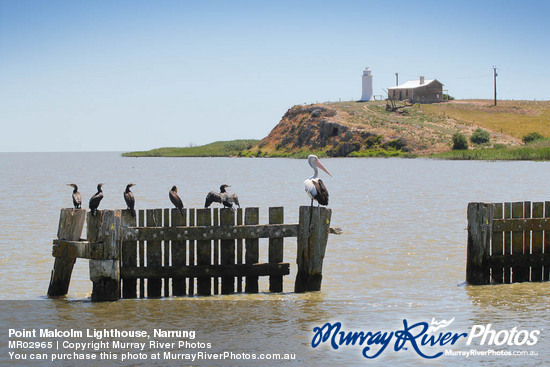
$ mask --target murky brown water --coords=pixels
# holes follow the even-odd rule
[[[330,237],[325,260],[322,292],[296,295],[291,293],[295,274],[295,241],[285,241],[285,261],[291,263],[291,275],[285,278],[285,293],[145,300],[123,300],[113,303],[92,304],[88,300],[91,290],[86,260],[79,260],[75,267],[68,298],[54,300],[45,298],[52,266],[51,243],[56,234],[60,208],[71,206],[69,183],[78,183],[86,204],[98,182],[103,182],[105,197],[99,208],[124,208],[122,192],[127,183],[133,182],[138,209],[169,207],[168,189],[176,184],[187,207],[201,207],[206,193],[227,182],[239,196],[242,205],[260,207],[260,223],[266,223],[268,206],[285,206],[285,222],[297,222],[298,206],[310,204],[301,184],[311,173],[305,160],[198,158],[122,158],[116,153],[79,153],[15,154],[1,153],[0,158],[0,269],[1,329],[18,328],[116,328],[122,330],[159,328],[197,330],[197,340],[212,343],[212,350],[257,353],[296,353],[296,360],[290,364],[345,365],[369,364],[446,365],[544,365],[550,358],[550,283],[534,283],[476,287],[464,286],[466,247],[466,207],[469,201],[547,201],[550,163],[520,162],[460,162],[390,159],[324,159],[323,163],[335,177],[322,177],[331,193],[332,225],[344,229],[343,235]],[[431,322],[432,318],[455,321],[446,329],[455,333],[469,332],[474,325],[491,324],[493,330],[540,330],[539,342],[531,347],[468,345],[462,339],[453,346],[425,348],[428,353],[450,349],[461,351],[473,349],[537,352],[538,356],[444,356],[431,360],[422,358],[410,348],[396,352],[392,344],[376,359],[368,360],[361,356],[362,346],[344,346],[335,351],[327,345],[311,348],[314,327],[339,320],[347,331],[394,331],[403,329],[403,318],[410,323]],[[196,365],[250,365],[254,361],[223,361],[186,362]],[[7,339],[3,334],[0,360],[6,360]],[[261,364],[285,365],[291,363],[268,361]],[[269,287],[264,280],[259,287],[264,291]],[[160,361],[158,365],[171,365],[177,362]],[[13,365],[30,364],[11,361]]]

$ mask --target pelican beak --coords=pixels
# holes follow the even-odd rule
[[[328,175],[332,177],[332,175],[330,173],[323,165],[320,161],[319,159],[316,159],[314,163],[314,164],[328,174]]]

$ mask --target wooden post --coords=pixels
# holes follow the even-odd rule
[[[237,257],[236,260],[236,264],[243,264],[243,239],[237,239],[236,249],[236,253]],[[243,210],[240,208],[238,208],[236,213],[236,217],[237,225],[242,225],[243,223]],[[242,286],[242,282],[243,278],[242,277],[238,277],[236,278],[237,284],[237,292],[240,293],[243,291]]]
[[[550,231],[544,231],[544,255],[542,256],[550,256]],[[542,281],[546,281],[550,280],[550,266],[543,266]],[[550,201],[545,201],[545,218],[550,218]]]
[[[331,213],[331,209],[321,207],[301,206],[299,214],[299,223],[297,247],[297,259],[298,269],[296,278],[294,291],[298,293],[310,291],[317,291],[321,289],[322,275],[322,268],[326,247],[330,225]]]
[[[220,240],[212,240],[213,248],[213,265],[220,265]],[[212,208],[213,216],[213,226],[217,227],[220,225],[219,220],[219,208]],[[220,281],[219,277],[213,277],[213,294],[217,296],[220,292],[219,285],[220,285]]]
[[[139,266],[140,267],[145,267],[145,241],[138,241]],[[141,228],[145,226],[145,210],[139,210],[138,214],[138,224]],[[139,290],[140,298],[145,298],[145,278],[140,278],[139,286]]]
[[[172,266],[186,266],[186,249],[187,251],[186,241],[172,241],[171,246]],[[186,289],[185,278],[172,278],[172,294],[175,296],[182,296],[186,294]],[[182,216],[179,210],[175,208],[171,210],[171,226],[186,226],[186,216],[187,210],[185,209]]]
[[[245,239],[245,264],[253,264],[258,263],[259,259],[259,239]],[[259,222],[259,208],[245,208],[245,225],[257,225]],[[258,282],[259,276],[246,276],[245,288],[245,292],[250,293],[258,293],[259,289]]]
[[[543,249],[543,239],[544,235],[542,230],[534,230],[532,234],[532,254],[537,254],[541,256]],[[543,218],[544,214],[544,203],[540,202],[534,202],[533,206],[532,218]],[[542,281],[542,274],[543,266],[535,266],[531,268],[531,281]]]
[[[221,240],[220,242],[221,250],[220,248],[221,260],[222,265],[235,265],[235,239]],[[235,226],[235,213],[231,209],[225,208],[220,210],[220,226]],[[235,279],[233,276],[226,276],[221,279],[222,282],[221,287],[221,294],[230,294],[234,293],[235,289],[234,285]]]
[[[466,269],[466,280],[469,284],[476,285],[484,285],[490,283],[490,272],[487,263],[487,257],[489,254],[489,247],[492,234],[493,208],[493,204],[475,203],[469,203],[467,211],[468,225],[467,260]]]
[[[195,257],[196,252],[195,247],[195,241],[190,241],[188,242],[189,252],[189,266],[191,266],[195,265]],[[196,220],[196,213],[195,209],[189,209],[189,222],[188,226],[195,226]],[[191,277],[187,279],[189,283],[188,285],[189,289],[188,294],[192,296],[195,292],[195,278]]]
[[[137,267],[137,241],[123,241],[121,245],[121,267]],[[137,279],[124,279],[122,282],[122,298],[137,298]],[[121,225],[123,228],[128,227],[135,227],[137,223],[137,218],[131,215],[131,210],[122,210]]]
[[[162,266],[161,239],[158,240],[147,241],[147,252],[146,256],[147,260],[147,267],[152,267],[156,268]],[[162,279],[158,278],[147,278],[147,298],[160,298],[162,294]],[[147,227],[162,227],[162,209],[148,209],[146,212]]]
[[[170,267],[170,257],[171,253],[170,249],[171,245],[170,241],[163,241],[163,246],[162,261],[163,267]],[[170,297],[170,278],[166,276],[163,280],[164,288],[164,297]],[[164,214],[163,216],[164,218],[163,227],[170,227],[170,209],[163,209]]]
[[[80,238],[86,217],[86,209],[75,209],[67,208],[65,209],[61,209],[57,237],[61,240],[78,241]],[[59,258],[57,256],[54,261],[54,267],[51,274],[51,278],[48,290],[48,296],[62,296],[67,294],[74,264],[76,260],[76,257]]]
[[[492,231],[492,240],[491,255],[503,255],[503,249],[504,251],[503,242],[503,231],[496,232]],[[494,282],[499,283],[503,283],[503,267],[502,266],[498,267],[491,268],[491,276]],[[503,219],[503,203],[498,203],[494,205],[494,210],[493,219]]]
[[[284,240],[282,236],[278,238],[269,238],[269,247],[268,262],[277,264],[283,261],[284,247]],[[269,207],[269,224],[284,224],[284,207]],[[269,276],[269,286],[270,292],[283,292],[283,275],[277,275],[275,276]]]
[[[92,301],[114,301],[120,299],[120,274],[118,241],[121,222],[121,210],[104,210],[98,212],[93,216],[88,212],[88,238],[91,243],[96,243],[99,255],[104,260],[89,260],[90,278],[93,282]]]
[[[211,240],[198,240],[197,243],[197,265],[211,265]],[[197,295],[211,295],[211,277],[198,277],[197,282]],[[211,226],[211,209],[197,209],[197,226]]]
[[[511,231],[507,231],[503,233],[504,235],[504,255],[512,255],[512,248]],[[512,219],[512,204],[509,202],[504,203],[504,219]],[[511,283],[511,266],[504,266],[504,283]]]
[[[512,231],[512,255],[520,255],[524,254],[524,230],[518,231]],[[529,268],[522,265],[517,266],[512,266],[512,282],[523,282],[529,280],[529,274],[528,272]],[[512,218],[525,218],[524,209],[524,202],[513,202],[512,205]]]

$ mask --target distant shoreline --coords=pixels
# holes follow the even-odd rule
[[[299,105],[290,108],[268,136],[261,140],[249,139],[216,142],[200,146],[184,147],[173,147],[123,153],[123,157],[270,157],[303,158],[310,154],[315,154],[321,157],[376,157],[429,158],[449,160],[512,160],[545,161],[550,160],[550,101],[498,101],[497,107],[490,100],[462,100],[428,105],[408,105],[402,101],[398,111],[388,110],[385,101],[365,102],[352,101],[316,104],[303,106]],[[457,133],[462,134],[468,146],[467,150],[453,150],[453,136]],[[488,135],[488,141],[482,143],[474,142],[472,138],[474,130],[482,130]],[[524,138],[535,133],[537,138],[529,141]]]

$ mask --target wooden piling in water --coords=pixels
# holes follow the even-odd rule
[[[294,292],[299,293],[309,291],[318,291],[321,289],[322,275],[322,268],[330,226],[331,213],[331,209],[322,207],[302,206],[299,213],[299,224],[297,244],[297,256],[298,272],[296,278]]]
[[[121,262],[120,267],[137,267],[137,241],[121,241],[121,255],[120,260]],[[122,298],[137,298],[137,279],[124,279],[122,282]],[[131,215],[131,210],[123,210],[121,214],[121,228],[134,227],[137,225],[137,218]]]
[[[254,238],[246,238],[245,241],[245,264],[251,265],[259,262],[259,240]],[[257,225],[259,222],[259,208],[245,208],[245,225]],[[246,277],[245,292],[250,293],[257,293],[259,289],[258,283],[259,279],[258,276],[251,275]]]
[[[93,283],[92,295],[91,297],[92,301],[114,301],[120,299],[120,275],[119,248],[118,244],[119,238],[119,232],[121,225],[121,210],[104,210],[97,211],[95,216],[88,212],[88,222],[87,231],[89,241],[97,245],[97,249],[99,253],[100,260],[93,259],[89,260],[90,279]]]
[[[72,253],[66,253],[65,256],[61,257],[54,253],[53,256],[56,256],[54,262],[54,267],[52,271],[48,291],[48,296],[62,296],[67,294],[74,265],[78,254]],[[68,209],[61,209],[57,235],[58,240],[75,241],[79,241],[82,232],[86,217],[86,209]]]
[[[296,237],[298,244],[297,262],[298,266],[295,288],[298,292],[320,290],[322,276],[322,266],[329,229],[331,210],[324,208],[301,207],[299,224],[284,224],[284,209],[280,207],[269,208],[269,224],[259,225],[259,208],[233,211],[229,209],[194,209],[184,210],[183,214],[176,210],[158,209],[139,210],[134,218],[128,210],[101,210],[92,216],[84,211],[62,210],[58,239],[54,240],[53,253],[56,259],[48,294],[53,295],[66,294],[75,258],[89,259],[90,278],[93,282],[92,301],[111,301],[123,298],[147,297],[151,298],[195,294],[195,278],[197,295],[230,294],[243,291],[257,294],[259,276],[269,276],[269,291],[274,292],[283,292],[283,276],[290,274],[290,264],[283,262],[285,237]],[[261,254],[267,257],[267,262],[260,263],[259,238],[269,238],[269,248]],[[87,240],[79,239],[85,216],[87,220]]]
[[[545,276],[550,268],[550,256],[546,255],[550,248],[550,207],[549,202],[516,202],[503,204],[469,203],[468,208],[468,235],[466,279],[469,284],[480,285],[493,283],[504,283],[548,280]]]
[[[490,239],[492,235],[491,231],[493,218],[493,207],[491,204],[477,203],[470,203],[467,210],[468,228],[467,256],[466,281],[471,284],[489,284],[490,280],[490,273],[489,268],[486,263],[490,247]]]

